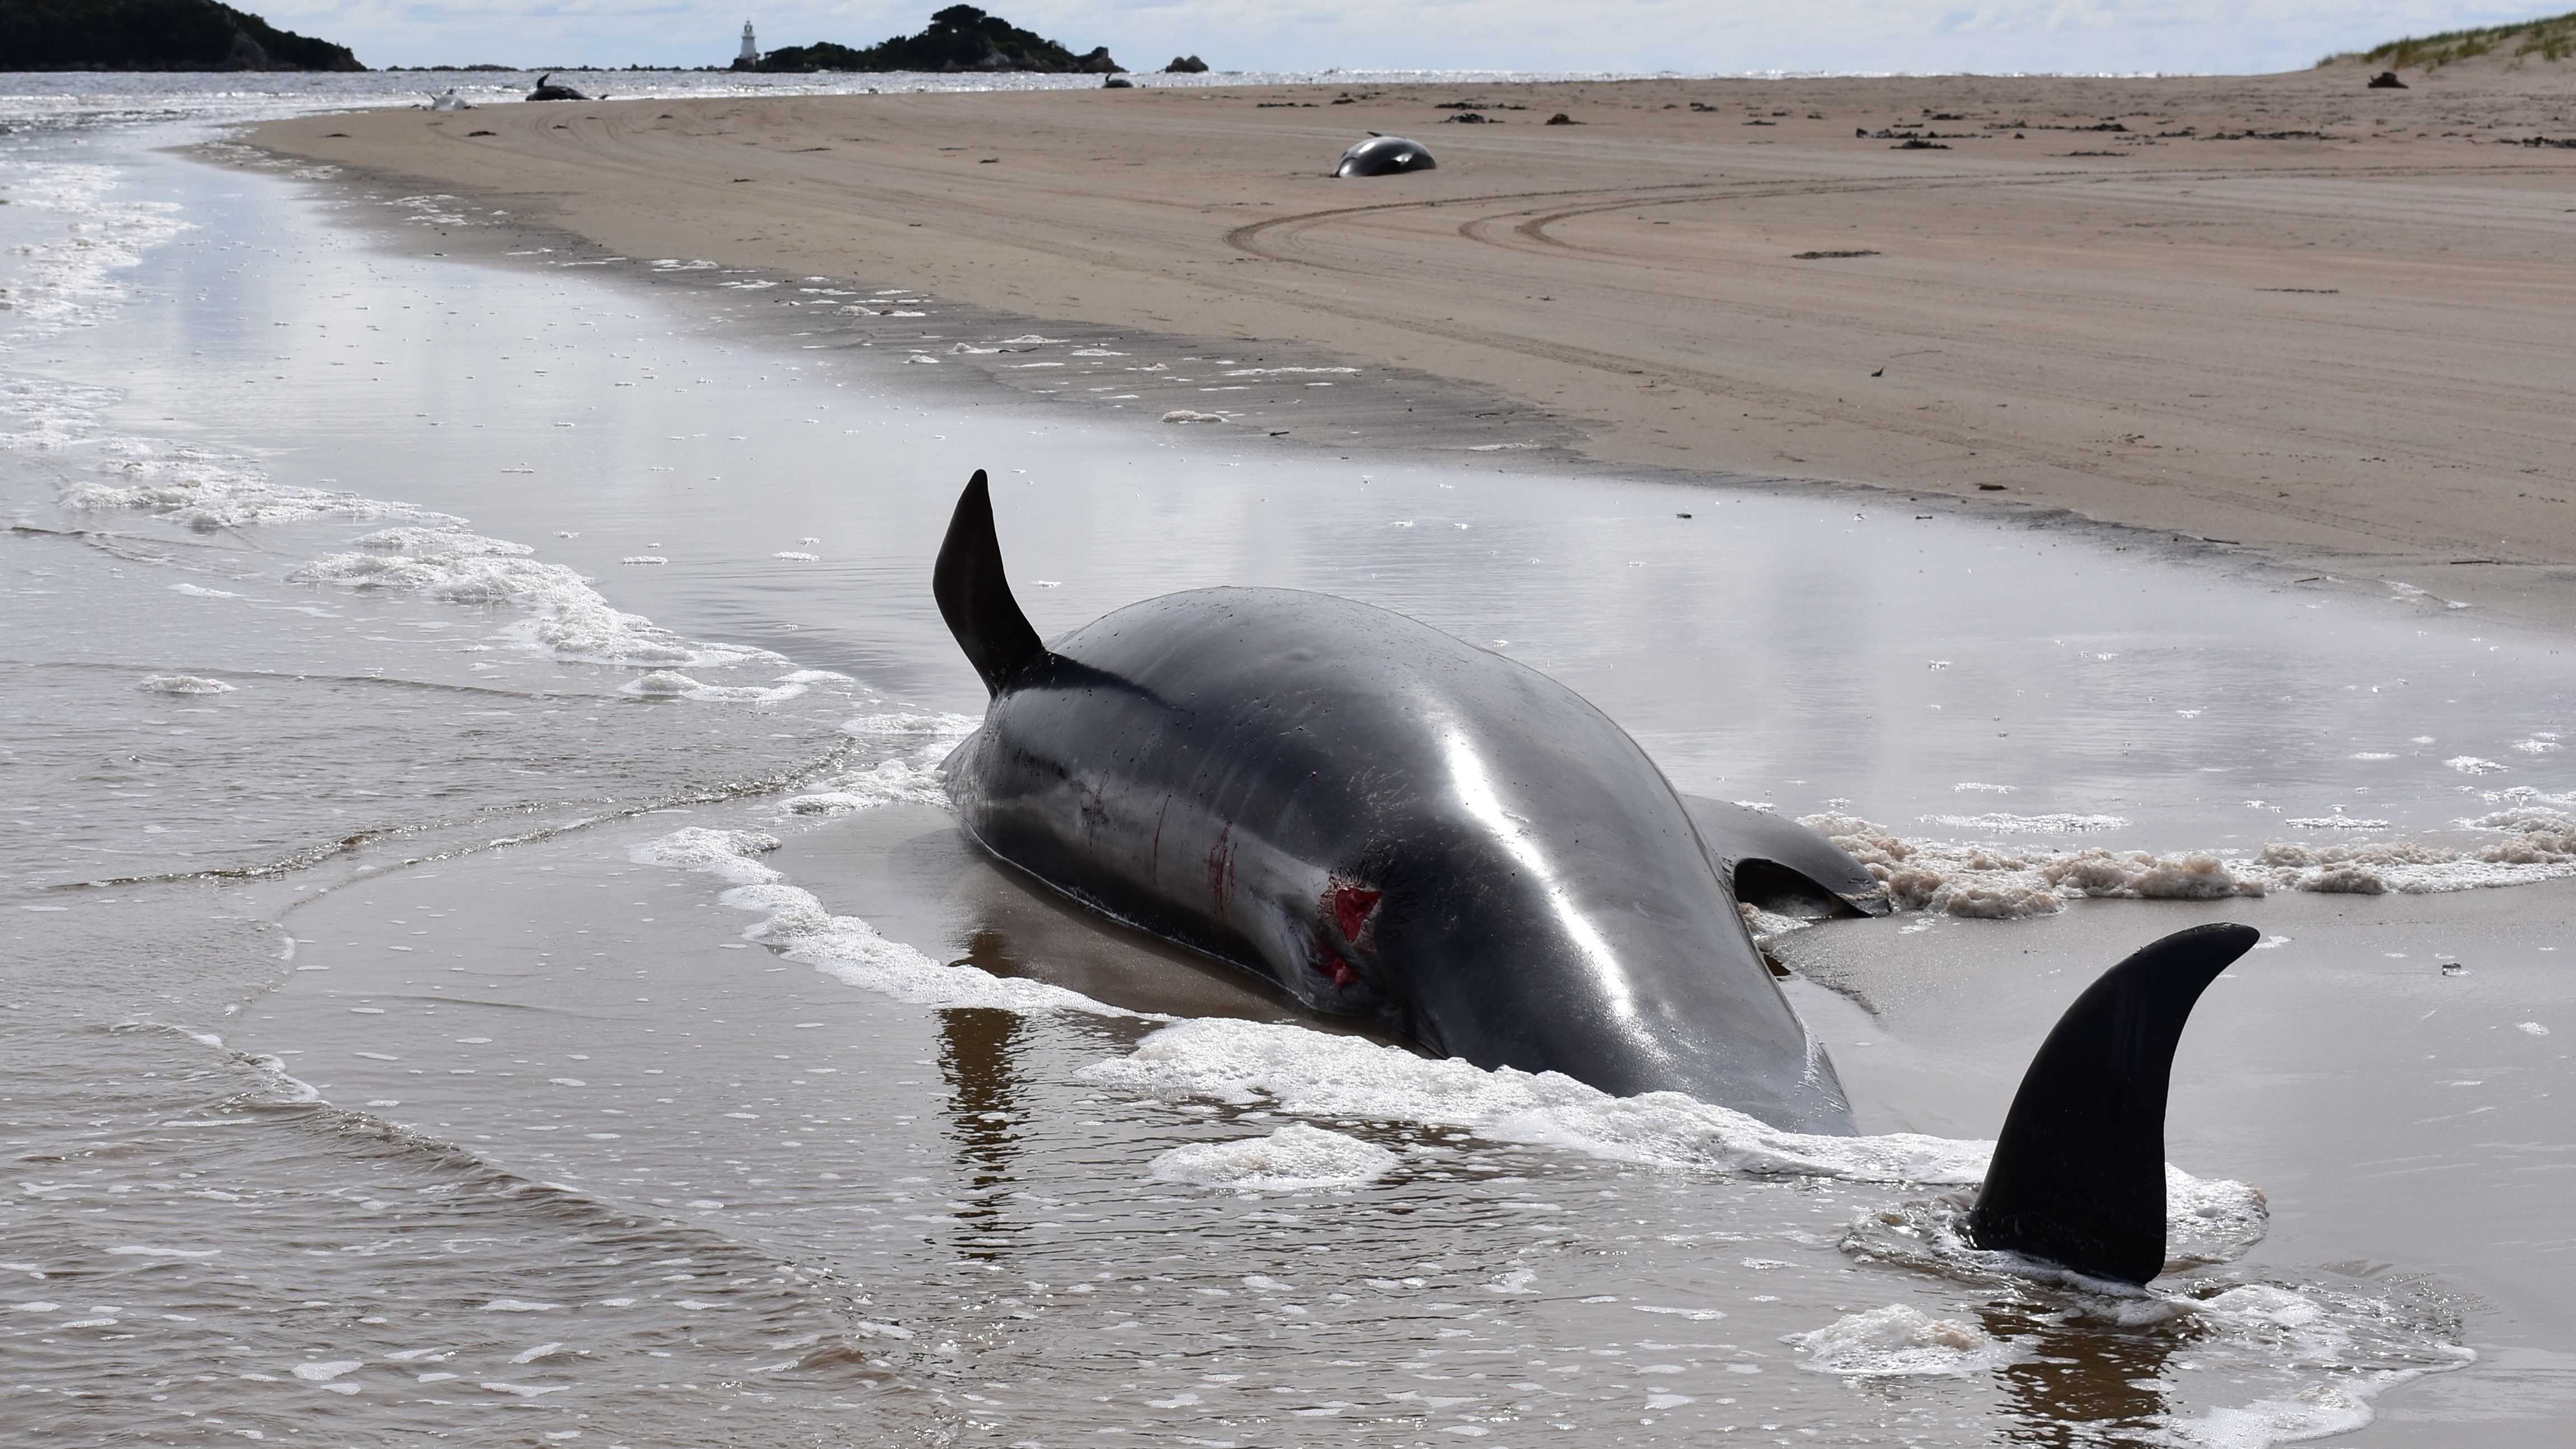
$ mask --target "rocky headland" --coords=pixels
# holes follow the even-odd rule
[[[0,8],[0,70],[241,71],[361,71],[366,69],[346,46],[277,29],[260,17],[208,0],[10,0]]]
[[[922,33],[896,37],[862,50],[825,41],[771,51],[759,58],[755,68],[768,72],[937,72],[1022,71],[1056,73],[1113,73],[1124,70],[1102,46],[1078,55],[1065,45],[1012,25],[971,5],[957,4],[936,12]]]

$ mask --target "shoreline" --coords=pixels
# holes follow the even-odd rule
[[[2330,71],[2251,79],[1687,81],[1360,88],[1346,106],[1315,88],[1174,88],[1137,97],[1075,91],[650,101],[349,115],[268,123],[245,139],[260,152],[339,167],[343,186],[436,189],[455,203],[420,249],[490,257],[552,245],[552,262],[657,257],[714,267],[620,269],[663,280],[741,269],[929,300],[922,322],[766,306],[825,346],[916,347],[944,365],[1045,394],[1007,353],[962,353],[1030,334],[1098,347],[1121,340],[1268,369],[1346,369],[1328,407],[1286,384],[1127,388],[1150,416],[1219,397],[1226,431],[1370,448],[1477,450],[1479,460],[1793,489],[1832,486],[2109,525],[2376,590],[2386,581],[2555,628],[2576,624],[2573,424],[2550,415],[2576,374],[2562,345],[2576,290],[2539,265],[2576,207],[2576,165],[2543,148],[2465,148],[2457,135],[2238,141],[2236,114],[2354,129],[2360,103],[2416,107],[2376,123],[2511,130],[2555,102],[2522,77],[2356,96],[2359,78]],[[1398,128],[1435,136],[1452,166],[1425,176],[1359,184],[1290,169],[1346,131]],[[1850,136],[1849,119],[1937,98],[1910,127],[1947,156]],[[2033,166],[2074,128],[2136,153]],[[1801,256],[1792,246],[1857,230],[1870,257]],[[1471,130],[1431,121],[1455,89],[1486,119]],[[1554,105],[1593,129],[1542,128]],[[1299,112],[1339,105],[1328,134]]]
[[[901,378],[906,389],[952,403],[1078,401],[1035,386],[1006,359],[1038,349],[1009,344],[1032,341],[1075,348],[1124,343],[1159,353],[1247,351],[1246,361],[1376,373],[1368,395],[1342,394],[1333,407],[1287,417],[1260,410],[1299,402],[1275,393],[1217,431],[1195,426],[1179,429],[1204,446],[1351,449],[1345,456],[1397,466],[1441,459],[1498,472],[1530,472],[1571,479],[1614,479],[1929,510],[2037,530],[2068,530],[2115,551],[2133,550],[2377,601],[2392,597],[2380,577],[2315,576],[2316,560],[2174,529],[2096,518],[2059,501],[1988,493],[1953,494],[1856,479],[1722,471],[1671,463],[1614,461],[1595,455],[1578,423],[1469,382],[1413,369],[1358,366],[1357,359],[1300,343],[1195,336],[1028,315],[931,298],[925,319],[949,331],[920,335],[909,311],[874,320],[770,313],[722,293],[731,277],[780,269],[721,265],[660,269],[563,228],[510,217],[493,195],[438,197],[466,221],[436,225],[418,214],[344,220],[401,255],[502,267],[575,266],[667,299],[682,296],[709,326],[776,349],[907,351],[944,369]],[[431,179],[331,163],[331,174],[298,173],[296,178],[335,187],[346,198],[391,207],[419,201]],[[187,149],[212,164],[273,169],[303,164],[290,154],[220,141]],[[2564,619],[2507,616],[2502,622],[2553,633],[2576,624],[2576,599]],[[964,357],[940,350],[963,342],[957,328],[991,343]],[[883,278],[804,278],[869,288]],[[1499,444],[1490,441],[1497,426],[1528,435]],[[1135,411],[1139,425],[1156,422],[1158,404]],[[2428,593],[2421,597],[2433,607],[2468,607]],[[491,219],[470,218],[479,204]]]

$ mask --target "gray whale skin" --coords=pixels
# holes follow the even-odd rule
[[[1547,675],[1392,612],[1326,595],[1283,589],[1212,588],[1149,599],[1042,642],[1007,588],[984,472],[962,496],[933,576],[941,613],[992,694],[984,722],[944,763],[962,828],[994,856],[1102,915],[1261,976],[1313,1011],[1367,1019],[1392,1036],[1483,1067],[1560,1072],[1617,1096],[1676,1090],[1796,1132],[1847,1135],[1857,1130],[1830,1061],[1790,1008],[1738,910],[1739,896],[1809,917],[1875,906],[1876,880],[1821,836],[1757,811],[1682,797],[1619,725]],[[2258,933],[2220,924],[2168,936],[2112,970],[2062,1019],[2024,1081],[1971,1227],[1986,1247],[2018,1248],[2095,1275],[2144,1282],[2164,1261],[2164,1075],[2192,1000]]]

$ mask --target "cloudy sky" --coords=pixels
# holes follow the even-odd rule
[[[1081,50],[1104,43],[1128,67],[1158,68],[1177,53],[1198,53],[1219,69],[1398,68],[1735,72],[1766,70],[1898,71],[2257,72],[2305,67],[2325,54],[2398,37],[2553,13],[2568,0],[2496,5],[2444,0],[1723,0],[985,0],[985,8]],[[860,45],[919,29],[940,0],[232,0],[283,27],[349,44],[368,65],[462,63],[698,65],[730,60],[744,18],[755,20],[764,48],[825,39]]]

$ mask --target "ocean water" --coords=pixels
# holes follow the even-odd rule
[[[736,275],[741,290],[920,312],[922,351],[858,347],[822,316],[790,329],[598,267],[456,264],[399,245],[415,217],[473,218],[456,197],[354,202],[318,174],[171,153],[226,121],[314,104],[414,99],[376,75],[231,93],[210,79],[10,78],[0,250],[0,457],[9,630],[0,1056],[13,1168],[0,1213],[9,1441],[462,1438],[536,1442],[1449,1443],[2262,1443],[2478,1413],[2486,1442],[2540,1442],[2565,1400],[2562,1146],[2566,1066],[2570,688],[2564,642],[2369,581],[2285,576],[2080,529],[1969,518],[1879,495],[1539,474],[1476,455],[1352,456],[1127,415],[1114,390],[1127,368],[1199,368],[1224,389],[1240,359],[1019,340],[1065,373],[1061,399],[980,400],[924,389],[900,358],[980,345],[901,279]],[[1681,788],[1808,817],[1884,867],[1906,913],[1778,937],[1799,1008],[1845,1068],[1870,1138],[1798,1140],[1711,1105],[1432,1062],[1292,1013],[1236,977],[1084,920],[985,861],[947,822],[935,766],[982,704],[927,595],[928,563],[960,482],[988,467],[1017,587],[1045,632],[1166,589],[1224,582],[1316,587],[1396,608],[1564,678],[1631,728]],[[2273,939],[2211,994],[2176,1075],[2174,1272],[2138,1295],[2067,1283],[1958,1243],[1957,1207],[2030,1046],[2071,991],[2132,944],[2206,918],[2246,919]],[[2466,1195],[2490,1227],[2432,1230]]]
[[[541,77],[541,72],[366,72],[353,74],[0,72],[0,123],[24,132],[267,118],[278,115],[387,106],[420,106],[450,92],[469,105],[520,103]],[[556,70],[542,73],[595,99],[1078,89],[1098,89],[1101,76],[1026,73],[748,74],[727,70],[687,71]],[[1132,73],[1127,78],[1138,87],[1196,88],[1249,85],[1353,85],[1430,82],[1463,84],[1546,81],[1603,81],[1646,77],[1612,72],[1326,70],[1287,72],[1212,71],[1199,74]],[[1788,72],[1747,73],[1776,78]]]

